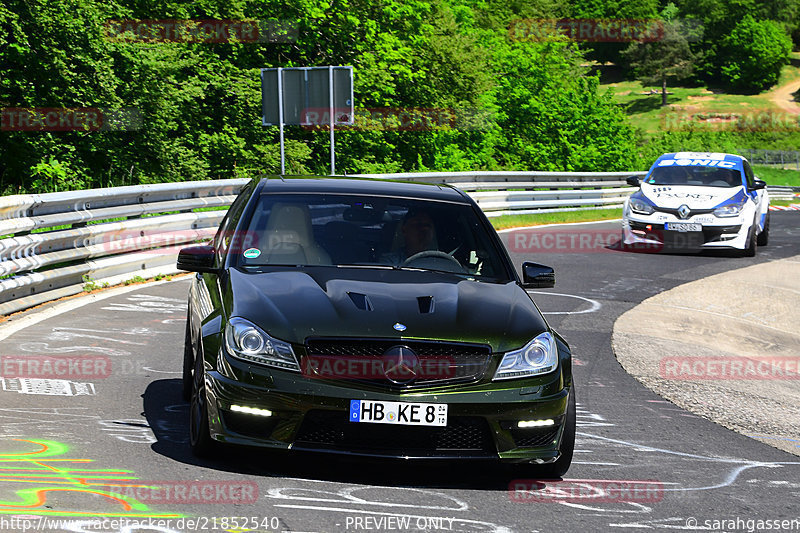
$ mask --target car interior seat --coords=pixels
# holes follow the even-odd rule
[[[262,262],[272,264],[331,264],[330,256],[314,239],[310,215],[307,206],[299,204],[290,204],[278,203],[274,205],[266,226],[263,240],[264,246]]]

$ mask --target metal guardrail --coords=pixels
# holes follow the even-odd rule
[[[588,209],[607,209],[621,207],[625,198],[635,190],[627,185],[625,179],[630,176],[644,177],[645,171],[626,172],[541,172],[487,171],[483,172],[447,172],[380,174],[361,174],[352,176],[379,179],[393,179],[447,184],[460,188],[471,196],[488,216],[570,211]]]
[[[83,291],[86,275],[95,283],[119,283],[137,274],[143,277],[175,272],[177,250],[188,243],[211,238],[230,204],[247,179],[171,183],[43,194],[0,197],[0,279],[0,308],[3,315]],[[627,176],[643,176],[645,172],[584,173],[537,172],[449,172],[445,173],[422,173],[355,175],[351,177],[379,178],[450,184],[467,192],[489,216],[619,207],[634,189],[624,183]],[[800,187],[769,187],[771,198],[794,198]]]
[[[135,274],[147,277],[166,271],[173,272],[177,249],[182,245],[213,236],[226,210],[196,211],[203,209],[228,207],[247,180],[216,180],[212,181],[171,183],[42,194],[8,196],[0,198],[0,278],[0,314],[8,314],[55,299],[81,292],[86,279],[112,284],[121,282]]]

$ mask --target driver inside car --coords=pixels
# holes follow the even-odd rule
[[[434,222],[430,214],[424,211],[409,210],[403,218],[400,229],[400,234],[402,238],[402,244],[400,248],[395,251],[381,255],[381,261],[398,265],[409,258],[421,252],[431,250],[438,250],[436,239],[436,232]]]

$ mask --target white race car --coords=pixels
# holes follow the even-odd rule
[[[641,182],[635,177],[628,178],[628,184],[641,187],[624,202],[622,239],[626,247],[646,249],[679,248],[699,250],[721,248],[741,250],[744,256],[755,256],[757,246],[767,245],[769,232],[769,198],[765,182],[756,178],[748,161],[741,156],[721,153],[678,152],[666,154],[659,157]]]

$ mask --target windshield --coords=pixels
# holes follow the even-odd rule
[[[509,272],[488,231],[471,206],[434,201],[332,194],[303,194],[281,195],[267,194],[260,197],[247,226],[246,235],[238,237],[237,264],[245,268],[282,265],[311,266],[315,265],[425,269],[509,281]]]
[[[717,168],[698,166],[666,166],[664,167],[656,167],[645,180],[646,183],[656,185],[708,186],[713,187],[737,187],[743,185],[741,172],[737,169]]]

